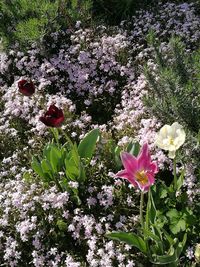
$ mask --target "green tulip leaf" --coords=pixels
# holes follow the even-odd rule
[[[133,142],[135,143],[131,142],[131,144],[130,142],[127,148],[127,151],[131,154],[136,157],[138,156],[140,150],[140,146],[139,142]]]
[[[185,234],[182,242],[178,242],[177,238],[174,245],[175,246],[171,246],[169,251],[168,255],[153,255],[153,261],[152,263],[160,265],[169,264],[171,264],[177,262],[182,252],[186,242],[187,238],[187,234]]]
[[[31,166],[32,168],[39,176],[44,178],[44,175],[41,165],[35,157],[32,158]]]
[[[43,173],[46,173],[50,175],[51,177],[51,173],[52,169],[50,164],[48,160],[47,159],[43,159],[41,162],[41,165]]]
[[[125,243],[131,246],[133,246],[137,248],[146,255],[147,251],[146,245],[143,239],[135,234],[133,233],[117,232],[113,232],[106,235],[107,237],[113,240],[117,240]]]
[[[151,191],[151,188],[148,193],[148,202],[147,206],[146,221],[147,225],[149,222],[149,221],[153,224],[155,223],[156,217],[156,209],[155,205]]]
[[[183,184],[184,180],[184,171],[182,171],[179,178],[178,177],[177,184],[177,190],[180,190]]]
[[[50,152],[50,161],[52,168],[54,172],[58,172],[59,170],[59,164],[61,157],[61,153],[59,149],[57,147],[53,146],[52,145]]]
[[[93,129],[95,130],[90,131],[84,138],[80,143],[78,147],[78,152],[81,158],[88,159],[90,160],[91,159],[95,149],[96,143],[99,137],[100,137],[100,133],[98,129]]]

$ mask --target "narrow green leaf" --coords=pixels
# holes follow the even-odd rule
[[[161,242],[160,238],[154,234],[152,232],[145,229],[144,230],[144,231],[147,237],[148,237],[157,242]]]
[[[50,162],[50,153],[52,144],[49,144],[45,145],[45,146],[43,150],[43,154],[44,158],[48,159]]]
[[[180,190],[183,184],[184,180],[184,171],[182,171],[179,178],[178,177],[177,184],[177,190]]]
[[[117,168],[120,169],[121,169],[122,165],[122,163],[120,157],[121,148],[119,146],[115,146],[114,151],[113,151],[115,163]]]
[[[49,162],[47,161],[49,160],[44,159],[41,161],[41,165],[43,173],[48,173],[51,177],[51,166]]]
[[[174,241],[175,242],[173,238],[169,235],[165,229],[163,228],[162,230],[166,239],[168,242],[170,246],[174,245]]]
[[[35,157],[32,158],[31,166],[32,168],[39,176],[44,178],[44,175],[41,165]]]
[[[52,145],[50,152],[50,163],[54,172],[58,172],[59,170],[59,162],[61,158],[61,153],[59,149],[57,147],[53,146]]]
[[[80,173],[79,168],[78,168],[74,165],[70,164],[66,169],[66,174],[69,178],[73,180],[77,180],[77,177],[78,179]]]
[[[150,187],[148,194],[148,198],[149,198],[147,206],[147,213],[146,217],[147,216],[146,220],[148,220],[153,224],[155,223],[156,215],[156,209],[155,205],[151,191],[151,189]]]
[[[81,164],[80,165],[80,173],[79,180],[81,181],[85,181],[86,179],[86,175],[84,166]]]
[[[168,255],[158,256],[154,257],[154,263],[160,265],[166,264],[170,264],[175,262],[179,259],[178,258],[176,254],[175,252],[173,255]]]
[[[183,238],[182,242],[178,242],[178,239],[175,239],[173,240],[174,244],[173,246],[170,246],[170,249],[168,255],[153,255],[153,259],[154,259],[153,263],[161,265],[166,264],[171,264],[177,262],[182,252],[186,242],[187,238],[187,234],[185,234]]]
[[[107,237],[111,239],[120,241],[125,243],[131,246],[137,247],[139,250],[145,254],[147,253],[147,250],[146,245],[143,239],[135,234],[133,233],[117,232],[113,232],[111,233],[106,235]]]
[[[80,163],[80,157],[78,151],[76,143],[75,145],[74,143],[73,148],[72,146],[70,153],[69,151],[68,156],[71,160],[72,158],[77,167]]]
[[[90,159],[91,159],[94,152],[96,143],[99,137],[100,137],[100,133],[98,129],[93,129],[95,130],[90,131],[84,138],[80,143],[78,147],[78,152],[81,158]]]

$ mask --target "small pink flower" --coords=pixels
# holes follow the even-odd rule
[[[126,152],[121,152],[121,157],[122,163],[125,169],[118,172],[115,176],[118,177],[126,179],[135,187],[139,187],[141,191],[148,191],[151,185],[153,185],[155,181],[154,177],[155,175],[158,171],[157,163],[151,161],[151,158],[148,146],[148,144],[144,144],[142,148],[141,149],[140,154],[136,157]]]

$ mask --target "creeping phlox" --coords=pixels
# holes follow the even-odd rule
[[[171,126],[169,125],[164,125],[157,134],[155,144],[162,149],[165,150],[169,151],[169,157],[173,159],[175,156],[176,151],[182,146],[185,141],[186,136],[185,132],[183,128],[178,122],[174,122]]]

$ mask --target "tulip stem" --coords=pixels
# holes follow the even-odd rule
[[[63,190],[56,176],[54,176],[54,180],[56,184],[57,188],[60,192],[63,192]]]
[[[142,228],[143,230],[144,228],[144,223],[143,216],[143,212],[144,198],[144,192],[141,191],[140,206],[140,221]]]
[[[58,130],[51,127],[50,129],[56,142],[56,143],[58,146],[59,148],[59,135]]]
[[[176,156],[173,161],[173,168],[174,182],[174,189],[176,192],[177,188],[177,180],[176,167]]]

